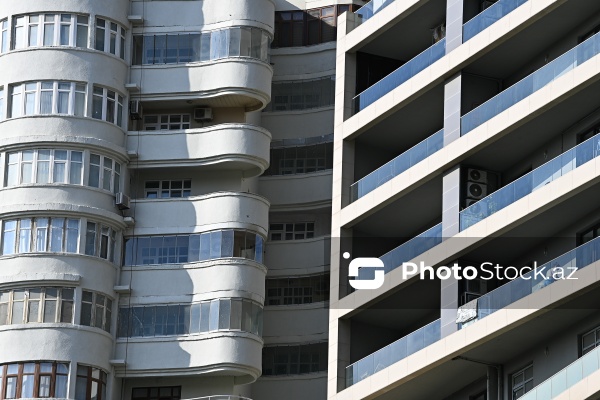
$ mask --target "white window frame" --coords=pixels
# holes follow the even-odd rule
[[[15,152],[6,153],[4,187],[11,187],[26,184],[36,184],[37,180],[37,174],[38,166],[39,156],[39,151],[50,151],[50,156],[49,160],[44,160],[50,163],[48,175],[49,182],[40,184],[62,184],[83,185],[84,167],[85,163],[84,152],[77,150],[55,149],[28,149]],[[54,168],[56,164],[62,164],[65,163],[65,181],[58,182],[54,182]],[[23,183],[23,163],[32,163],[32,182]],[[79,182],[71,182],[71,169],[74,164],[80,164],[80,178]],[[16,183],[9,182],[9,171],[12,166],[16,166],[17,170]],[[57,160],[55,156],[57,151],[67,151],[67,160]],[[29,161],[24,162],[23,157],[23,153],[33,151],[33,157],[31,162]],[[73,153],[79,153],[81,156],[81,161],[73,161]],[[16,161],[10,162],[11,155],[16,155]]]
[[[103,293],[100,293],[88,290],[83,290],[80,304],[81,312],[83,312],[84,304],[88,305],[90,308],[90,325],[79,323],[84,326],[89,326],[98,328],[110,333],[112,326],[112,315],[113,299]],[[102,314],[102,326],[96,326],[96,315],[99,310]],[[97,303],[97,296],[101,296],[105,298],[101,305]],[[84,294],[91,295],[92,300],[91,301],[84,300]]]
[[[16,118],[31,115],[72,115],[84,117],[86,110],[86,97],[87,88],[85,83],[66,81],[39,81],[37,82],[24,82],[10,85],[11,101],[11,111],[10,118]],[[42,93],[52,92],[52,109],[50,113],[41,113]],[[58,113],[58,105],[59,93],[68,93],[68,108],[67,112]],[[27,95],[33,95],[35,99],[32,112],[28,112],[26,103]],[[76,99],[83,100],[83,116],[76,112],[78,108],[76,104]],[[52,89],[42,89],[43,84],[52,84]],[[69,85],[68,89],[59,89],[59,85]],[[14,97],[21,96],[17,99]]]
[[[176,180],[156,180],[146,181],[144,186],[145,190],[144,194],[145,198],[159,199],[162,198],[183,198],[191,196],[191,179],[180,179]],[[158,183],[158,188],[149,188],[148,185],[150,183]],[[172,191],[180,191],[182,196],[172,196]],[[180,188],[173,188],[173,183],[176,182],[181,183]],[[156,192],[156,197],[149,197],[149,194]],[[188,181],[189,183],[188,187],[185,186]],[[167,196],[163,196],[164,193]]]
[[[76,47],[87,48],[89,43],[89,16],[84,14],[64,13],[48,13],[44,14],[28,14],[13,16],[12,22],[14,35],[9,49],[15,50],[32,47],[48,47],[53,46]],[[86,44],[82,47],[77,45],[78,29],[86,29]],[[61,44],[61,26],[69,26],[69,34],[68,43]],[[47,26],[52,26],[52,43],[44,44],[45,32]],[[18,27],[23,29],[22,42],[22,46],[17,46],[16,39],[17,39],[16,30]],[[37,27],[36,38],[31,37],[30,33],[32,27]],[[17,21],[22,18],[23,25],[17,25]],[[87,23],[83,23],[83,18],[87,18]],[[37,17],[37,21],[33,22],[31,20]],[[69,21],[63,21],[63,16]],[[46,21],[46,17],[53,20]],[[36,40],[32,45],[32,39]]]
[[[581,335],[580,345],[580,349],[581,353],[582,356],[586,354],[590,351],[599,346],[600,346],[600,327],[597,327]],[[591,335],[593,335],[594,339],[593,343],[590,345],[584,347],[584,338]]]
[[[530,364],[518,371],[514,372],[511,376],[511,382],[512,392],[511,399],[515,400],[521,397],[529,391],[526,388],[526,384],[533,381],[533,364]],[[531,368],[531,378],[525,379],[525,372]],[[520,376],[522,376],[522,381],[517,383],[514,381]],[[523,388],[523,393],[519,395],[516,393]]]
[[[94,84],[92,92],[92,111],[91,116],[95,119],[102,120],[122,126],[123,118],[122,120],[124,98],[120,93]],[[102,103],[102,110],[97,110],[94,107],[94,99],[100,98]],[[109,119],[109,104],[111,101],[115,103],[110,108],[114,107],[113,114],[115,118]],[[97,112],[100,111],[100,114]]]
[[[10,47],[9,36],[9,29],[8,18],[4,18],[6,19],[0,20],[0,54],[8,52]]]
[[[5,94],[4,87],[2,86],[0,86],[0,121],[5,120],[6,110]]]
[[[284,241],[301,240],[314,238],[315,226],[315,221],[302,221],[300,222],[274,222],[270,223],[269,234],[269,241]],[[297,226],[295,225],[299,225],[304,223],[305,227],[304,230],[296,230]],[[283,229],[273,229],[273,225],[283,225]],[[286,234],[291,234],[292,238],[286,240]],[[304,236],[301,238],[296,238],[298,234]],[[313,229],[309,229],[311,224]],[[289,229],[288,226],[292,226]]]
[[[0,304],[6,305],[6,320],[2,320],[2,315],[0,315],[0,325],[8,325],[22,323],[68,323],[73,324],[74,316],[74,293],[75,289],[71,287],[28,287],[30,288],[5,290],[0,292]],[[14,302],[23,302],[23,313],[20,320],[14,321]],[[61,321],[63,318],[62,312],[63,308],[63,303],[71,303],[71,317],[69,321]],[[52,320],[44,321],[46,317],[46,308],[51,302],[55,303],[54,317]],[[30,313],[30,308],[33,303],[37,303],[38,310],[35,319]],[[55,298],[46,298],[47,289],[56,290],[57,294]],[[64,299],[63,290],[70,290],[72,294],[70,299]],[[14,295],[17,291],[23,291],[23,299],[19,299],[15,300]],[[36,291],[39,290],[39,298],[35,299],[31,297],[31,291]]]
[[[191,125],[191,114],[151,114],[149,115],[144,115],[144,130],[149,131],[155,131],[178,130],[190,129]],[[157,122],[153,123],[146,122],[148,118],[156,118]],[[179,117],[179,122],[173,122],[174,117]]]
[[[117,249],[117,236],[115,230],[108,226],[97,222],[88,220],[85,229],[85,242],[83,251],[84,251],[86,255],[98,257],[109,261],[114,262]],[[94,236],[93,248],[89,246],[88,237],[92,232]],[[104,248],[103,237],[106,237],[106,257],[101,256]]]
[[[28,253],[60,253],[79,254],[81,231],[81,222],[79,219],[64,217],[41,217],[39,218],[25,218],[6,220],[2,221],[2,249],[3,255],[25,254]],[[12,252],[4,254],[4,250],[6,226],[7,222],[15,222],[15,237],[14,246]],[[56,251],[52,251],[52,241],[55,237],[53,221],[57,221],[62,219],[62,225],[58,235],[60,235],[60,250]],[[69,243],[69,230],[73,230],[72,225],[75,221],[77,225],[77,233],[74,251],[68,251],[69,247],[74,243]],[[28,249],[22,249],[22,243],[28,243]],[[43,241],[40,241],[40,237],[43,237]]]
[[[87,165],[87,186],[93,187],[113,193],[119,192],[121,188],[121,164],[113,158],[95,153],[90,153]],[[97,167],[99,171],[98,174],[98,186],[91,185],[90,178],[92,175],[92,166]],[[104,188],[105,174],[110,174],[110,188],[108,189]],[[99,157],[99,164],[92,163],[92,158]],[[106,166],[106,162],[112,163],[110,167]]]
[[[95,30],[96,39],[94,43],[94,48],[97,50],[112,54],[122,59],[125,58],[126,29],[122,25],[107,18],[101,17],[96,17]],[[98,37],[99,35],[103,35],[103,48],[99,48]],[[111,49],[111,38],[114,34],[114,49]],[[100,26],[100,21],[103,21],[104,26]]]

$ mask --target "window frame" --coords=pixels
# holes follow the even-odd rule
[[[149,115],[144,115],[144,119],[143,123],[144,131],[163,131],[180,130],[191,129],[191,114],[147,114]],[[151,118],[153,117],[157,118],[157,122],[153,123],[146,122],[147,118]],[[181,121],[177,122],[173,122],[170,120],[174,117],[179,117]],[[164,118],[166,118],[166,122],[162,122]]]
[[[579,358],[596,348],[600,346],[600,326],[598,326],[580,335],[579,336]],[[584,338],[590,334],[594,334],[594,340],[593,344],[584,347]]]
[[[86,163],[87,167],[87,186],[92,187],[115,194],[121,191],[122,183],[121,184],[122,166],[116,159],[98,153],[90,152],[88,162]],[[95,178],[97,172],[98,186],[91,184],[92,174]],[[97,157],[99,160],[97,164],[92,160]],[[109,183],[109,188],[107,189],[104,184]],[[107,166],[107,162],[111,163],[110,167]],[[107,178],[107,172],[110,176]]]
[[[0,291],[0,305],[6,305],[6,320],[2,320],[3,315],[0,313],[0,325],[28,324],[29,323],[61,323],[74,324],[75,287],[30,287],[22,289],[13,289]],[[15,307],[14,305],[15,301],[23,301],[23,308],[20,322],[16,322],[14,312]],[[45,321],[46,317],[46,308],[50,302],[55,302],[54,319],[50,321]],[[38,303],[37,320],[31,320],[31,309],[32,303]],[[64,321],[65,317],[62,312],[66,309],[63,305],[68,303],[71,305],[69,320]],[[39,298],[35,299],[31,297],[31,292],[39,289]],[[23,299],[19,299],[15,300],[15,292],[23,291]],[[56,295],[54,298],[47,296],[48,290],[56,290]],[[70,299],[68,295],[66,291],[70,291]],[[3,296],[5,300],[2,300]]]
[[[111,333],[112,327],[112,319],[114,299],[105,294],[89,290],[84,289],[81,296],[79,318],[80,316],[80,325],[92,327],[100,329],[109,333]],[[86,323],[83,318],[84,312],[89,307],[90,317],[89,323]],[[99,309],[102,314],[101,316],[102,320],[100,323],[101,326],[97,326]],[[89,301],[85,299],[87,295],[91,296],[91,300]],[[99,303],[99,297],[103,298]]]
[[[91,118],[108,122],[123,128],[123,105],[125,101],[125,97],[118,92],[99,85],[93,85],[91,93],[91,99],[92,109],[90,114]],[[96,110],[97,103],[93,100],[99,98],[101,102],[101,110]],[[111,101],[114,105],[110,106]],[[102,93],[98,93],[101,89]]]
[[[296,222],[271,222],[269,225],[269,233],[268,235],[269,241],[290,241],[312,239],[316,237],[314,236],[315,230],[315,221],[300,221]],[[297,225],[305,224],[304,230],[299,229],[296,231]],[[272,226],[282,225],[282,229],[278,229]],[[297,238],[298,235],[303,235],[303,238]],[[288,231],[288,225],[292,226]],[[312,229],[308,229],[312,226]]]
[[[105,17],[100,16],[96,16],[94,28],[95,39],[93,48],[96,50],[114,55],[124,60],[125,58],[127,29],[117,22]],[[114,32],[114,51],[111,46],[111,40]],[[100,46],[99,37],[102,30],[102,42],[103,46]],[[104,26],[100,26],[99,21],[104,21]],[[114,24],[115,30],[112,29]]]
[[[79,254],[81,235],[81,220],[77,218],[61,217],[56,217],[40,217],[9,219],[2,220],[2,229],[1,233],[2,249],[0,256],[35,253],[74,254]],[[53,241],[55,237],[53,221],[62,220],[62,226],[60,235],[61,247],[61,251],[52,251]],[[7,241],[6,232],[13,232],[6,229],[7,223],[15,222],[14,237],[14,242],[12,252],[6,252]],[[69,223],[77,220],[77,232],[76,247],[75,251],[67,251],[72,244],[69,238],[69,231],[74,228],[69,227]],[[24,252],[21,248],[22,242],[27,239],[29,250]],[[28,221],[29,228],[23,228],[24,221]],[[23,236],[23,231],[28,231],[28,237]],[[42,236],[44,238],[43,242],[39,241]],[[44,226],[40,223],[45,220]]]
[[[50,376],[49,398],[61,398],[67,396],[68,388],[68,381],[70,370],[70,362],[42,360],[44,361],[28,361],[0,364],[0,387],[2,390],[0,393],[0,399],[4,399],[8,398],[15,399],[23,398],[23,376],[33,376],[33,386],[32,391],[34,394],[33,398],[43,398],[39,395],[40,387],[40,378],[44,376]],[[17,378],[14,382],[15,386],[15,397],[7,397],[6,393],[7,387],[7,382],[8,378]],[[57,377],[66,377],[64,389],[65,393],[56,393],[57,387]],[[34,364],[34,373],[24,373],[24,366],[27,364]],[[41,371],[42,364],[52,364],[50,373]],[[17,366],[17,373],[8,374],[9,366]],[[57,368],[59,364],[67,368],[67,373],[59,372]],[[31,396],[27,396],[24,398],[31,398]]]
[[[86,382],[85,391],[86,391],[85,400],[92,400],[92,398],[92,389],[95,383],[97,385],[96,392],[96,397],[93,398],[95,400],[105,400],[108,398],[107,393],[108,372],[100,368],[93,366],[78,363],[76,373],[76,385],[75,393],[78,393],[78,388],[81,381],[80,378],[85,378]],[[81,373],[81,369],[86,369],[85,375]]]
[[[190,179],[176,180],[153,180],[144,182],[144,197],[148,199],[182,198],[186,198],[191,196],[192,180]],[[173,192],[181,192],[181,195],[177,196],[173,196]],[[158,184],[157,187],[149,187],[149,185],[154,183]],[[173,188],[173,183],[180,184],[178,188]],[[151,197],[151,193],[155,193],[155,197]]]
[[[181,386],[157,386],[155,387],[136,387],[132,388],[131,400],[181,400]],[[145,389],[146,393],[144,396],[139,396],[134,393],[137,391],[144,391]],[[172,393],[169,396],[165,395],[162,391],[163,389],[168,390]],[[157,393],[153,393],[154,390]]]
[[[9,111],[9,118],[17,118],[35,115],[63,115],[87,117],[87,84],[83,82],[67,81],[29,81],[27,82],[21,82],[9,85],[10,104]],[[59,112],[59,98],[61,93],[68,93],[68,108],[67,112]],[[43,102],[42,98],[45,93],[51,93],[51,106],[52,110],[49,112],[42,112]],[[34,99],[33,110],[28,110],[27,98],[32,95]],[[83,100],[83,115],[79,115],[78,110],[78,100]],[[60,89],[60,85],[69,84],[69,90]],[[52,84],[52,89],[44,88],[44,84]],[[19,96],[18,102],[14,97]],[[35,88],[30,87],[35,84]],[[79,96],[83,93],[83,98]],[[18,89],[18,93],[14,91]],[[82,86],[85,89],[81,90]]]
[[[511,399],[515,400],[521,397],[534,387],[533,384],[534,379],[533,372],[533,363],[531,363],[526,366],[511,374],[510,383],[511,381]],[[523,377],[523,381],[519,383],[515,383],[515,378],[520,375],[524,376]],[[531,369],[531,378],[526,379],[525,376],[526,371]],[[532,385],[530,389],[526,389],[526,384],[532,381]],[[523,393],[521,395],[517,395],[516,392],[523,389]]]
[[[84,183],[84,168],[85,162],[83,150],[61,149],[47,148],[49,149],[38,148],[34,149],[25,149],[17,151],[6,152],[5,161],[5,174],[3,182],[5,187],[11,187],[23,185],[44,184],[66,184],[82,186]],[[38,175],[38,162],[42,162],[49,161],[48,178],[49,182],[43,183],[37,183]],[[29,160],[24,160],[23,156],[25,152],[32,152],[31,182],[23,182],[23,165],[30,163]],[[55,169],[57,164],[65,164],[64,169],[64,181],[55,181]],[[79,182],[71,182],[75,165],[80,163],[79,178]],[[48,160],[39,160],[39,154],[43,151],[49,151],[50,155]],[[56,159],[56,152],[63,152],[67,152],[66,160]],[[10,172],[13,165],[16,170],[16,183],[12,183]],[[73,153],[81,155],[81,161],[74,160]],[[12,163],[10,159],[12,155],[16,155],[17,160]]]
[[[329,301],[329,293],[330,273],[323,274],[275,278],[270,278],[266,279],[265,288],[265,306],[284,306],[309,304]]]
[[[88,14],[68,13],[56,12],[58,13],[38,13],[22,14],[13,16],[11,22],[13,35],[9,48],[11,51],[35,47],[59,47],[88,48],[90,32],[89,27],[89,20],[90,16]],[[23,46],[17,47],[17,36],[15,30],[18,26],[23,28],[23,34],[22,36]],[[78,46],[79,29],[85,29],[86,39],[85,46]],[[52,26],[52,44],[44,44],[46,39],[45,34],[47,26]],[[68,44],[62,44],[62,26],[69,26],[68,40]],[[36,28],[36,35],[34,44],[32,44],[32,27]],[[23,25],[16,25],[18,18],[23,18]],[[87,18],[87,24],[81,23],[79,18]],[[45,19],[51,16],[54,20],[50,22]],[[32,22],[32,17],[37,17],[37,22]],[[63,21],[63,17],[68,17],[70,21]]]

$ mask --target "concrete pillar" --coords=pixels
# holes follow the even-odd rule
[[[446,23],[446,54],[453,50],[462,44],[463,20],[464,0],[447,0]]]
[[[444,146],[446,146],[452,142],[460,138],[461,118],[462,80],[462,73],[457,74],[445,82],[444,91]]]

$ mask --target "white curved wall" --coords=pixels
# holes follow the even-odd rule
[[[164,303],[189,303],[218,298],[239,297],[255,300],[260,304],[264,304],[265,288],[264,281],[267,269],[261,264],[250,260],[242,259],[225,258],[223,259],[177,265],[138,266],[124,267],[121,280],[121,285],[130,285],[134,294],[143,293],[147,296],[131,298],[131,304],[152,304],[157,302]]]
[[[250,229],[266,237],[267,231],[269,202],[263,197],[247,193],[218,192],[207,195],[196,197],[144,200],[136,200],[132,202],[135,212],[136,223],[135,230],[136,235],[182,233],[189,233],[228,228]]]
[[[137,153],[137,158],[132,167],[139,168],[183,166],[212,166],[216,169],[244,171],[245,176],[255,176],[261,174],[268,167],[269,159],[269,146],[271,139],[271,134],[265,129],[254,125],[229,123],[211,126],[206,128],[170,131],[132,131],[128,133],[128,150]]]
[[[151,338],[131,338],[127,340],[117,340],[116,357],[123,359],[127,350],[127,376],[155,376],[211,374],[236,376],[236,383],[240,384],[252,382],[260,375],[261,367],[261,354],[263,343],[259,337],[252,334],[240,332],[220,332],[199,336]],[[117,369],[116,373],[121,376],[125,375],[123,369]]]
[[[0,18],[11,15],[40,12],[40,11],[81,13],[95,15],[104,16],[115,20],[125,26],[128,26],[127,16],[129,7],[129,2],[125,0],[106,1],[84,0],[62,0],[59,2],[54,2],[50,8],[46,0],[29,0],[24,2],[14,1],[4,2],[0,11]]]
[[[138,67],[131,67],[131,81],[139,84],[143,89],[140,98],[147,101],[185,99],[202,99],[207,105],[220,106],[234,106],[245,107],[248,112],[263,108],[270,102],[271,90],[272,67],[260,60],[226,58],[219,60],[201,63],[157,65]]]
[[[267,176],[259,178],[259,193],[269,199],[272,205],[283,206],[296,206],[300,207],[321,206],[331,201],[332,171],[327,170],[319,172],[293,175]]]
[[[326,341],[328,338],[328,303],[319,302],[310,304],[286,306],[267,306],[264,310],[264,325],[263,338],[266,344],[271,345],[278,344],[311,342]]]
[[[328,236],[296,241],[271,241],[267,242],[267,250],[265,254],[265,263],[269,268],[269,276],[292,276],[322,273],[328,268],[330,261],[330,246],[331,240]]]
[[[262,116],[262,125],[271,132],[276,140],[287,139],[292,139],[319,136],[332,134],[334,127],[333,117],[334,113],[333,107],[320,108],[301,111],[279,112],[265,112]]]

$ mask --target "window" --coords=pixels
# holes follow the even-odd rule
[[[39,252],[70,253],[78,253],[79,231],[80,220],[76,219],[60,218],[54,217],[52,218],[31,218],[8,220],[3,221],[2,244],[2,255],[8,255],[20,253]]]
[[[292,47],[318,44],[336,40],[337,26],[337,16],[349,10],[356,11],[359,6],[351,5],[340,5],[302,11],[279,11],[275,13],[275,36],[272,47]]]
[[[104,330],[110,333],[111,329],[112,307],[112,300],[102,294],[84,290],[82,293],[81,309],[80,324],[86,326],[96,327]]]
[[[0,53],[6,53],[8,50],[8,19],[5,19],[0,21]]]
[[[305,146],[288,147],[278,148],[271,148],[270,160],[271,160],[270,166],[265,173],[266,176],[279,175],[302,174],[333,169],[333,142],[323,143]]]
[[[92,153],[90,155],[90,159],[88,183],[89,186],[103,189],[115,193],[120,192],[120,182],[121,166],[119,163],[108,157]]]
[[[80,365],[77,366],[77,375],[75,393],[75,400],[106,400],[107,396],[106,392],[107,374],[104,370],[90,366]]]
[[[305,304],[326,301],[329,299],[329,274],[314,275],[316,276],[285,278],[271,278],[266,280],[266,305],[282,305]]]
[[[132,400],[181,400],[181,386],[164,386],[162,387],[153,387],[133,388],[132,393]]]
[[[533,388],[533,366],[532,364],[512,374],[512,399],[514,400],[519,398]]]
[[[124,59],[125,49],[125,40],[126,30],[118,24],[102,18],[96,18],[96,28],[95,49],[101,51],[110,53]]]
[[[11,96],[11,112],[10,117],[14,118],[26,115],[64,114],[66,115],[85,116],[86,104],[86,85],[82,83],[50,81],[36,82],[23,83],[10,86]]]
[[[31,323],[73,323],[73,310],[74,288],[52,288],[40,287],[42,288],[17,289],[0,292],[0,325]]]
[[[22,184],[41,183],[66,183],[78,185],[82,185],[83,153],[78,151],[51,149],[41,149],[39,150],[25,150],[17,152],[8,153],[6,158],[7,162],[6,167],[5,186],[9,187]]]
[[[167,181],[149,181],[145,182],[145,197],[154,199],[157,198],[174,198],[189,197],[191,193],[191,182],[190,178],[185,180]]]
[[[328,76],[323,78],[299,81],[285,81],[273,82],[272,89],[272,101],[265,109],[265,111],[295,111],[330,106],[334,104],[335,81],[335,76]]]
[[[113,262],[115,258],[116,236],[116,232],[111,228],[102,224],[88,221],[86,227],[86,231],[85,254],[87,255],[99,257]]]
[[[287,375],[313,373],[327,370],[328,346],[326,341],[312,344],[294,345],[272,346],[263,348],[262,359],[263,360],[262,369],[264,376],[275,375]]]
[[[117,337],[147,337],[198,334],[220,331],[242,331],[262,336],[262,330],[263,306],[248,299],[234,298],[232,299],[217,299],[189,304],[175,304],[163,305],[135,306],[128,308],[120,308]]]
[[[144,130],[148,131],[163,130],[175,130],[190,129],[190,114],[168,114],[166,115],[144,115]]]
[[[600,327],[598,327],[582,335],[581,336],[581,356],[585,355],[592,350],[600,345]]]
[[[268,62],[268,48],[270,37],[267,32],[257,28],[243,27],[235,27],[208,32],[149,35],[134,35],[133,40],[134,46],[133,65],[164,64],[177,64],[193,62],[201,62],[233,57],[248,57]]]
[[[119,126],[122,126],[123,103],[124,100],[122,96],[114,91],[97,86],[93,86],[92,111],[92,118],[102,120],[113,123]]]
[[[2,87],[0,87],[0,121],[5,119],[5,105],[4,88]]]
[[[46,46],[64,46],[88,48],[89,17],[84,15],[66,14],[30,14],[28,15],[13,17],[14,34],[13,38],[12,49],[17,49],[29,47]]]
[[[269,227],[269,238],[271,241],[292,240],[300,240],[312,238],[314,237],[314,222],[303,222],[299,223],[272,223]]]
[[[240,230],[220,230],[188,235],[166,236],[150,236],[130,238],[125,239],[125,266],[143,265],[174,264],[203,261],[220,258],[232,257],[250,259],[262,264],[263,258],[263,237],[252,232]]]
[[[33,398],[67,398],[67,387],[69,368],[69,363],[58,362],[54,361],[34,361],[0,365],[0,397],[4,399]]]

